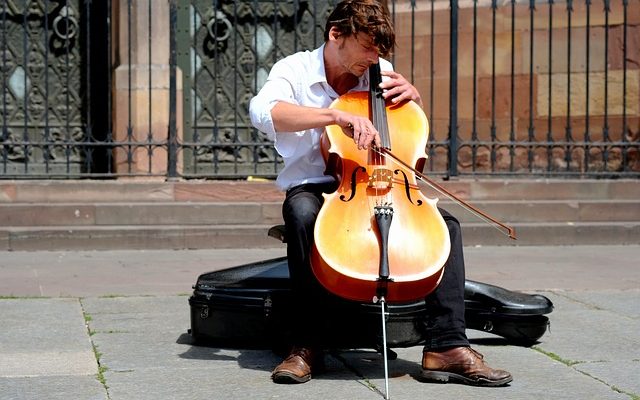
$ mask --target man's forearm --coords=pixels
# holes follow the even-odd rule
[[[336,119],[334,110],[323,108],[316,108],[297,105],[281,101],[274,106],[271,111],[273,122],[276,132],[294,132],[323,127],[336,123]]]

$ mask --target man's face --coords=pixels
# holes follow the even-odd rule
[[[350,36],[340,36],[337,40],[339,41],[338,52],[339,63],[345,70],[358,77],[362,76],[368,69],[370,65],[378,62],[378,48],[374,45],[370,36],[362,33],[358,33]]]

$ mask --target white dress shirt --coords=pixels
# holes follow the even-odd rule
[[[329,84],[326,79],[323,55],[324,45],[320,47],[313,51],[303,51],[289,56],[275,63],[270,72],[267,81],[256,96],[251,99],[249,111],[252,123],[256,128],[268,135],[284,162],[284,167],[277,177],[276,183],[280,189],[285,190],[301,184],[331,182],[335,178],[325,174],[326,165],[320,150],[320,138],[325,128],[310,129],[297,132],[275,132],[271,111],[277,102],[281,101],[309,107],[326,108],[339,96]],[[368,70],[359,80],[359,84],[349,91],[369,91]],[[381,70],[391,70],[392,66],[387,60],[379,59]]]

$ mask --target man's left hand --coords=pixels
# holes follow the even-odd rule
[[[406,100],[412,100],[422,107],[422,102],[421,97],[417,89],[405,78],[401,74],[394,71],[381,71],[381,74],[389,78],[383,81],[379,86],[386,91],[382,95],[386,99],[390,99],[395,104],[399,103]]]

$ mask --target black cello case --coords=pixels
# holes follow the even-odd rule
[[[261,348],[277,348],[290,342],[289,321],[292,317],[290,280],[286,256],[218,271],[206,273],[199,276],[189,299],[191,326],[189,332],[196,342],[226,347]],[[544,295],[519,293],[488,284],[467,280],[465,284],[465,316],[467,328],[489,332],[502,337],[512,344],[529,346],[535,343],[547,330],[550,321],[545,315],[553,310],[553,303]],[[382,333],[381,308],[379,304],[353,302],[329,295],[322,315],[317,315],[323,323],[323,336],[327,348],[372,348],[380,350]],[[404,304],[387,304],[386,330],[388,347],[409,347],[422,344],[425,339],[421,321],[425,312],[424,301]]]

